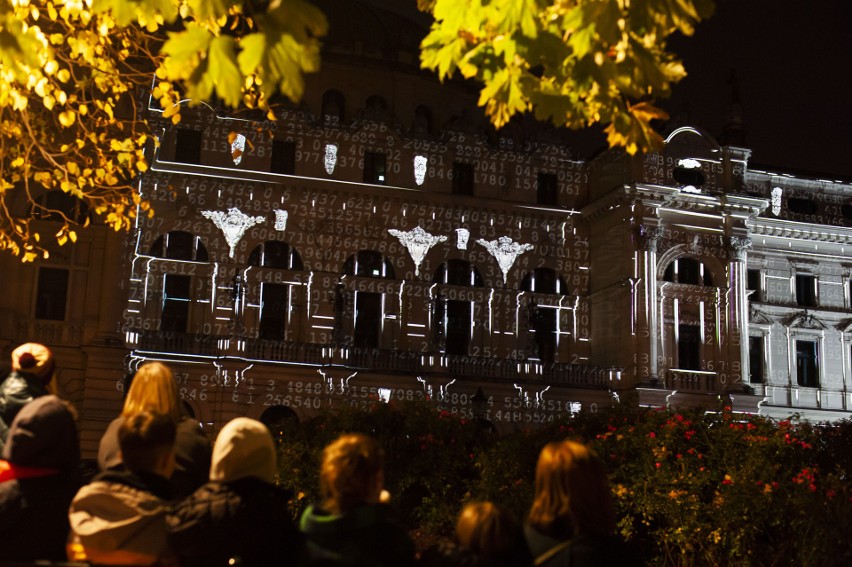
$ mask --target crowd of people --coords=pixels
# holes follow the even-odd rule
[[[49,348],[30,342],[12,351],[12,371],[0,385],[0,562],[73,561],[94,565],[227,566],[328,566],[399,567],[412,566],[489,567],[634,565],[639,563],[615,536],[613,510],[604,467],[595,453],[582,444],[567,440],[550,443],[542,449],[535,472],[535,495],[526,521],[520,524],[495,502],[470,502],[462,508],[456,526],[456,537],[418,554],[406,530],[397,522],[384,483],[384,455],[381,446],[367,435],[352,433],[341,436],[324,449],[318,473],[321,500],[307,508],[296,525],[288,514],[289,494],[276,484],[276,447],[265,424],[241,416],[223,426],[212,447],[197,421],[183,415],[175,381],[169,367],[157,361],[140,366],[128,390],[121,414],[108,427],[101,440],[98,455],[99,474],[81,487],[79,443],[73,407],[52,393],[53,358]]]

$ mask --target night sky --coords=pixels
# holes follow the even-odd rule
[[[852,180],[852,30],[852,2],[845,0],[717,0],[716,15],[700,24],[692,37],[673,37],[669,45],[684,61],[689,76],[674,87],[672,99],[657,102],[671,113],[672,121],[668,127],[686,124],[697,126],[718,137],[722,131],[732,98],[732,89],[729,79],[732,70],[736,72],[746,133],[744,146],[752,150],[750,167],[824,178]],[[363,0],[370,4],[399,13],[410,14],[416,0]],[[604,141],[604,136],[581,134],[578,138],[580,154],[590,155]]]

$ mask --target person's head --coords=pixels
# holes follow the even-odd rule
[[[458,518],[456,525],[456,538],[459,544],[467,548],[479,556],[485,558],[501,558],[512,552],[518,538],[518,526],[510,514],[491,502],[474,502],[466,504]]]
[[[584,445],[573,441],[550,442],[542,449],[537,463],[535,479],[535,496],[528,518],[530,524],[541,531],[561,537],[572,535],[610,535],[614,529],[614,517],[610,492],[604,467],[596,453]]]
[[[361,504],[371,504],[378,503],[383,489],[383,475],[384,457],[382,449],[374,439],[362,434],[345,434],[330,444],[323,450],[320,474],[320,491],[325,509],[332,514],[343,514]]]
[[[54,360],[52,352],[44,345],[37,343],[25,343],[16,348],[11,354],[12,370],[14,371],[33,375],[40,379],[43,385],[47,386],[53,377],[55,368]]]
[[[159,362],[151,362],[143,365],[139,368],[134,377],[127,393],[122,412],[122,417],[126,417],[145,411],[167,415],[176,423],[181,417],[182,409],[176,382],[171,371],[166,365]]]
[[[261,422],[245,417],[240,417],[232,420],[224,426],[217,437],[213,450],[210,477],[210,481],[230,482],[247,477],[256,477],[268,483],[274,483],[276,464],[276,454],[274,441],[267,427]]]
[[[54,395],[45,395],[37,398],[23,407],[17,414],[10,427],[7,440],[2,453],[2,458],[16,465],[21,466],[56,469],[67,472],[76,468],[80,459],[79,442],[73,408],[66,402]]]
[[[143,411],[136,414],[123,417],[118,433],[118,439],[124,465],[128,469],[134,472],[151,472],[167,478],[171,476],[174,466],[174,445],[176,434],[176,426],[171,417],[164,414]]]

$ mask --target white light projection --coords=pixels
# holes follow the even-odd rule
[[[233,161],[236,166],[240,164],[241,160],[245,149],[246,137],[242,134],[237,134],[231,143],[230,149]]]
[[[402,231],[395,229],[388,229],[388,232],[393,236],[397,237],[402,245],[406,247],[415,265],[415,275],[419,277],[419,267],[428,251],[436,244],[447,240],[447,236],[435,236],[427,232],[419,226],[409,231]]]
[[[216,227],[222,231],[230,248],[230,258],[234,258],[235,248],[248,228],[265,221],[265,216],[250,216],[243,213],[237,208],[230,208],[227,213],[220,211],[201,211],[202,215],[212,221]]]
[[[325,169],[327,174],[331,175],[335,169],[337,158],[338,146],[335,144],[326,144],[325,148],[324,163]]]
[[[470,233],[468,229],[462,228],[455,229],[457,237],[457,249],[464,250],[468,249],[467,248]]]
[[[487,249],[490,254],[496,259],[503,275],[503,281],[506,285],[508,273],[518,256],[534,248],[533,244],[515,242],[508,236],[503,236],[490,242],[480,238],[476,242]]]
[[[428,161],[427,157],[419,155],[414,156],[414,173],[415,181],[418,186],[423,184],[427,171],[427,165]]]
[[[695,159],[689,158],[678,160],[677,165],[686,169],[701,169],[701,163]],[[692,185],[687,185],[682,188],[682,191],[689,193],[702,193],[699,189]]]
[[[282,231],[282,232],[286,230],[286,225],[288,218],[288,213],[286,210],[276,209],[274,210],[275,216],[275,220],[274,229],[277,231]]]

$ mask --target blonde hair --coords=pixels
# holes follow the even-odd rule
[[[510,514],[491,502],[474,502],[466,504],[458,518],[456,525],[456,538],[459,544],[467,548],[481,557],[501,557],[505,554],[510,552],[517,537],[517,525]]]
[[[323,449],[320,473],[320,493],[323,499],[323,506],[327,512],[337,515],[348,512],[360,504],[371,502],[378,497],[379,479],[383,473],[384,457],[382,449],[374,439],[362,434],[345,434]]]
[[[159,362],[151,362],[141,366],[135,374],[125,400],[121,415],[126,418],[144,411],[167,415],[176,423],[180,420],[182,412],[177,386],[172,373],[168,366]]]
[[[582,535],[602,536],[611,535],[614,530],[614,516],[610,492],[603,464],[595,452],[582,444],[568,440],[559,442],[551,442],[542,449],[537,463],[535,479],[535,497],[528,516],[529,523],[539,531],[560,538]]]

